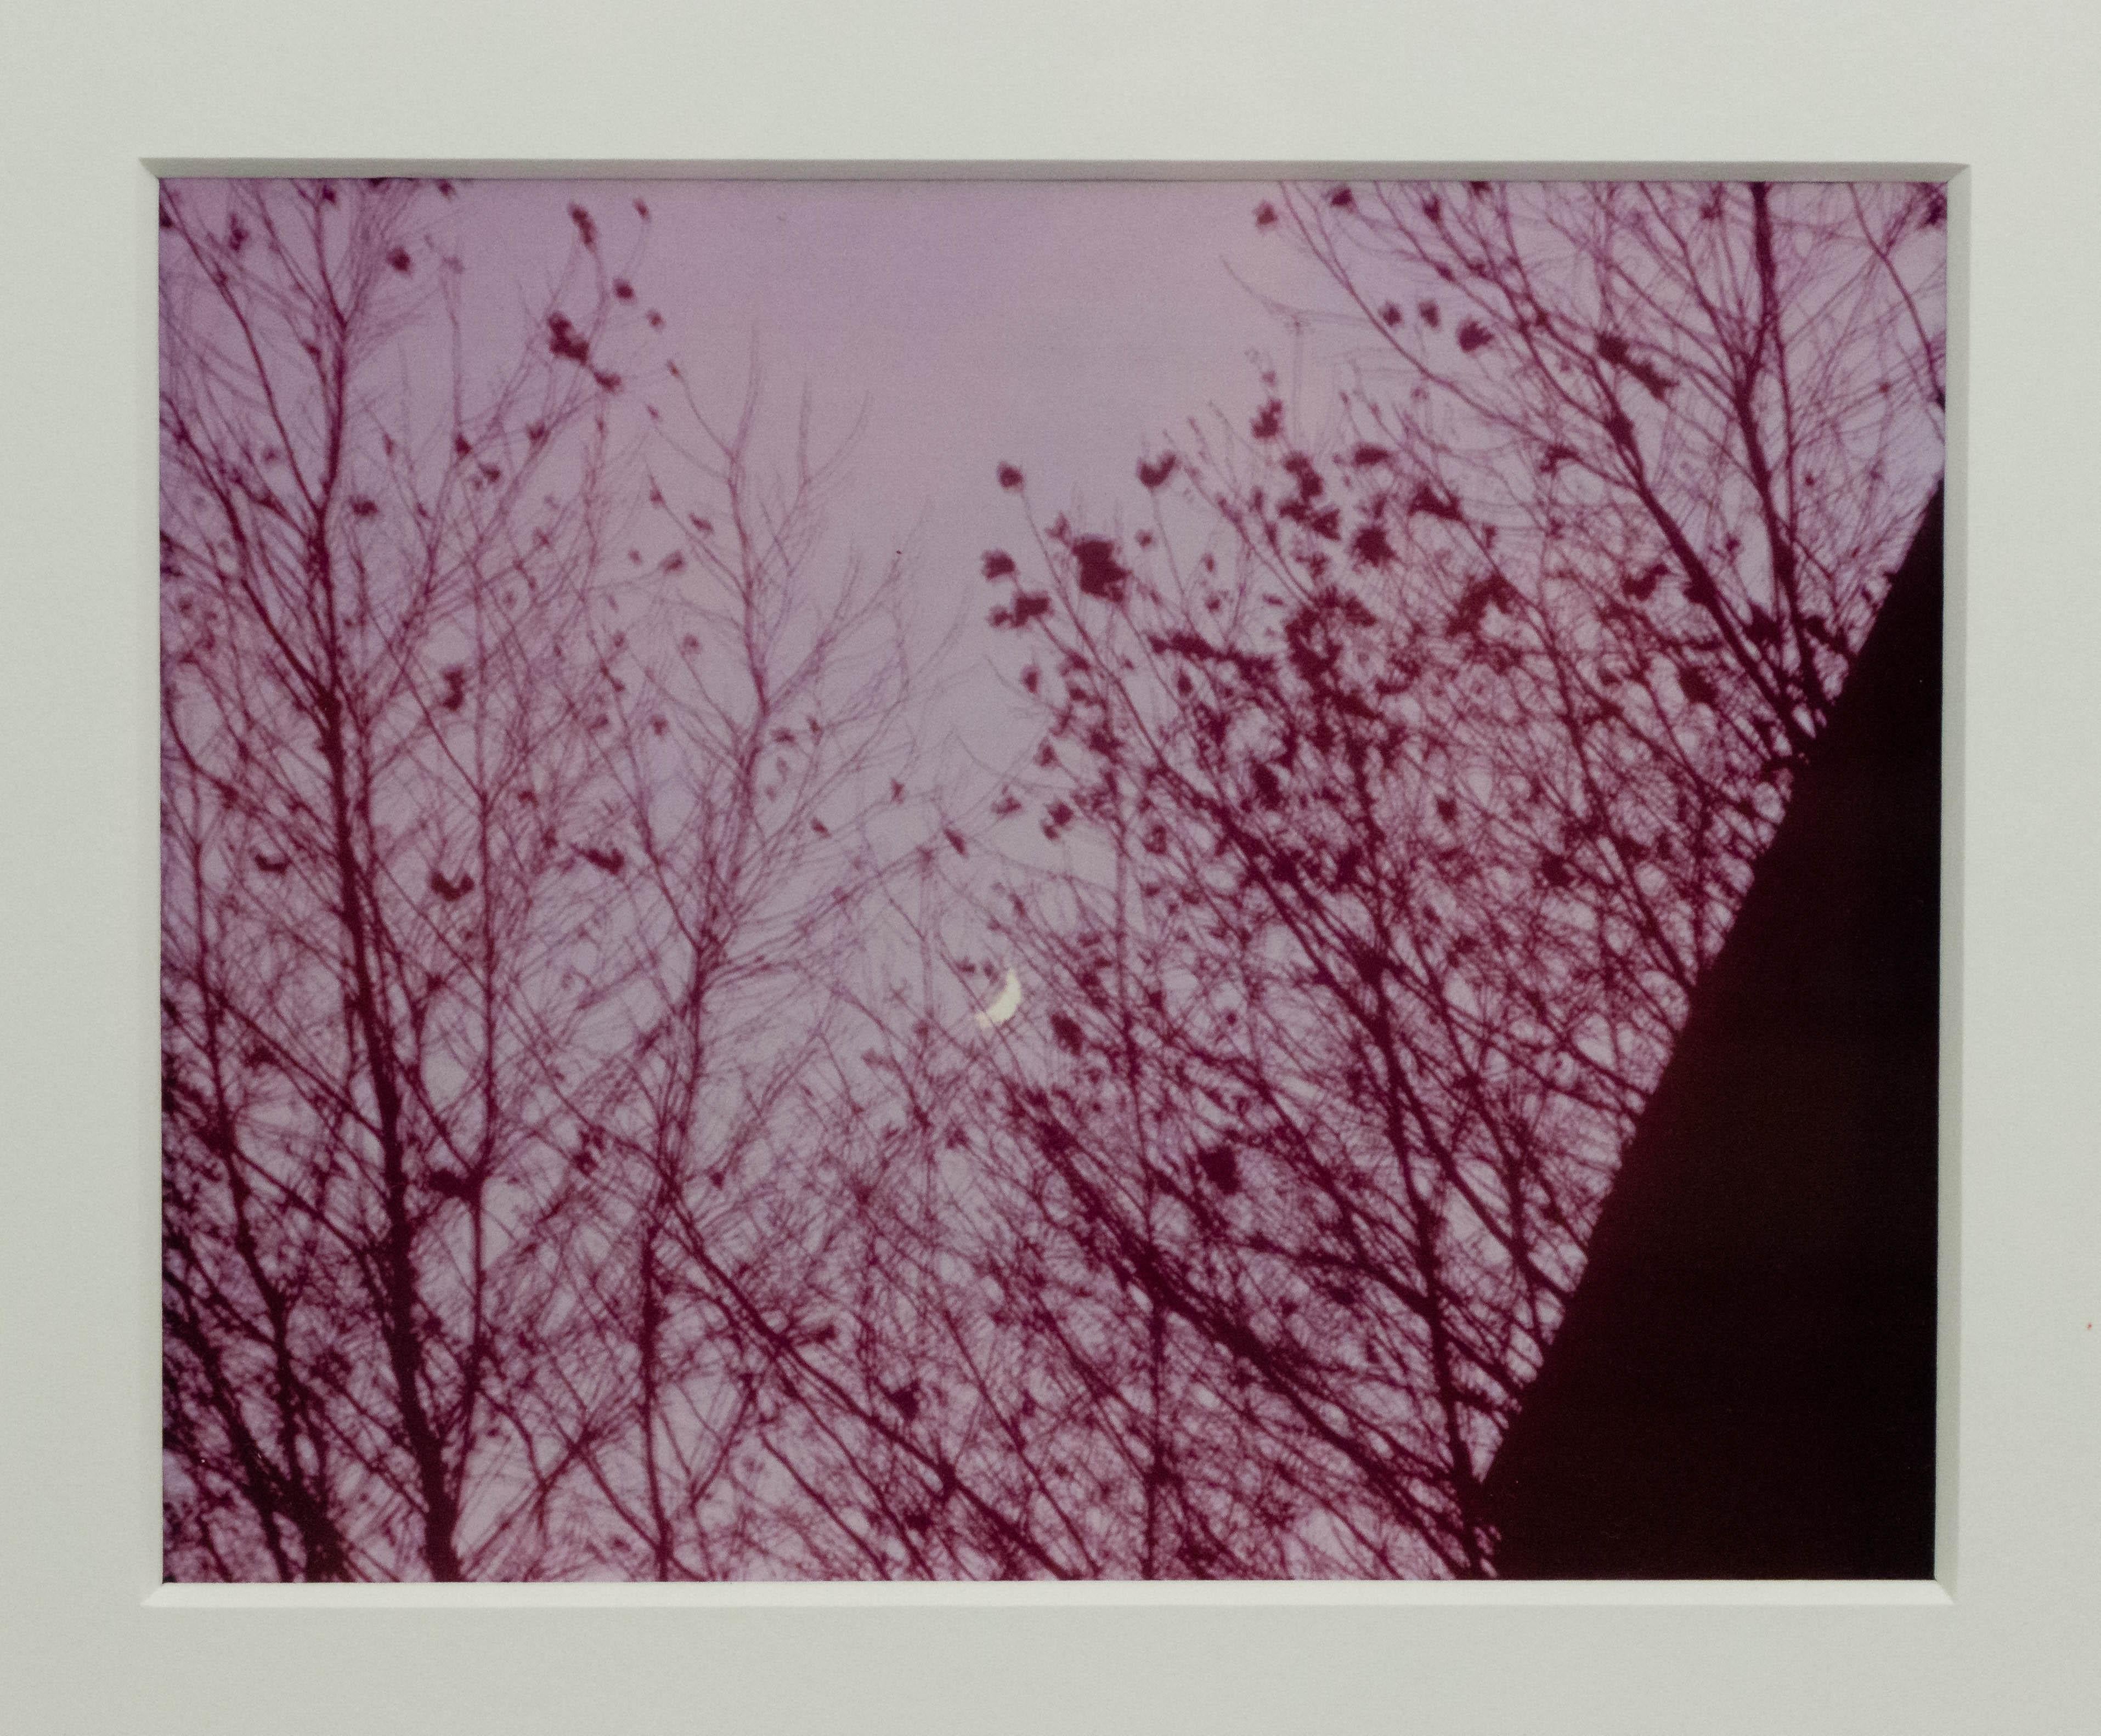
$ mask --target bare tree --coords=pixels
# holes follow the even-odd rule
[[[810,1332],[834,1176],[820,1161],[836,1088],[825,1079],[863,985],[868,900],[892,869],[918,805],[905,803],[905,698],[916,658],[898,597],[899,568],[826,567],[823,509],[843,452],[817,453],[805,412],[782,478],[753,468],[762,402],[756,380],[734,425],[716,428],[672,364],[679,402],[652,455],[642,532],[662,554],[626,557],[641,581],[608,590],[604,617],[586,637],[594,676],[586,730],[605,747],[601,802],[573,864],[596,895],[576,970],[595,1009],[586,1064],[552,1082],[573,1185],[592,1204],[560,1252],[573,1344],[533,1433],[559,1438],[582,1468],[573,1526],[598,1569],[667,1577],[723,1576],[774,1557],[782,1473],[767,1443],[796,1345]]]
[[[1288,315],[1363,333],[1344,391],[1308,417],[1279,378],[1245,430],[1218,416],[1139,466],[1154,510],[1137,524],[1042,523],[1030,556],[987,555],[1046,721],[1033,814],[1063,861],[1018,863],[995,931],[1052,998],[1046,1042],[1007,1051],[1006,1213],[1061,1289],[1091,1300],[1098,1333],[1059,1352],[1116,1395],[1135,1536],[1157,1548],[1164,1490],[1180,1571],[1485,1571],[1480,1475],[1572,1285],[1601,1190],[1875,611],[1891,563],[1938,474],[1942,285],[1936,190],[1820,187],[1406,186],[1281,189],[1256,212],[1324,266],[1343,303]],[[1202,1453],[1219,1436],[1238,1482],[1205,1476]]]
[[[854,950],[853,913],[887,846],[869,826],[907,674],[893,568],[817,587],[825,497],[835,470],[803,431],[781,484],[753,466],[759,398],[718,430],[670,366],[661,407],[621,373],[660,321],[581,204],[565,267],[493,364],[483,360],[492,315],[447,250],[448,183],[171,184],[163,198],[164,1051],[168,1559],[184,1575],[323,1577],[740,1571],[764,1541],[715,1513],[801,1267],[809,1200],[784,1161],[813,1113],[799,1072],[830,1027]]]
[[[604,378],[531,352],[477,401],[460,377],[425,431],[411,424],[381,370],[434,309],[457,312],[453,267],[413,219],[428,194],[405,184],[169,188],[163,198],[164,979],[171,1555],[197,1549],[227,1570],[246,1571],[258,1531],[274,1571],[330,1577],[413,1559],[436,1578],[460,1575],[462,1509],[500,1361],[490,1303],[533,1280],[529,1262],[489,1240],[490,1191],[507,1179],[520,1139],[498,939],[534,926],[549,886],[545,827],[510,798],[561,699],[533,660],[582,614],[604,506],[586,484],[539,514],[532,490],[567,466],[589,478],[605,460]],[[614,298],[595,272],[595,330]],[[549,791],[558,815],[581,772]]]

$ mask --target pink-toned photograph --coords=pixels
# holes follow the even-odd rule
[[[166,179],[160,207],[163,1560],[172,1582],[1927,1578],[1934,1573],[1947,197],[1915,182],[342,179]]]

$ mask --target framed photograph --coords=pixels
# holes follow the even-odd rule
[[[1389,29],[1337,20],[1102,61],[1076,40],[996,42],[937,143],[879,117],[942,66],[935,16],[893,20],[874,66],[807,60],[840,20],[736,28],[697,60],[691,18],[636,19],[578,54],[685,103],[550,121],[533,44],[480,48],[506,88],[426,92],[462,23],[404,17],[428,66],[309,25],[170,87],[173,30],[144,25],[113,61],[55,47],[43,95],[114,77],[122,104],[49,113],[19,233],[67,233],[81,259],[35,289],[19,567],[77,574],[27,599],[21,771],[27,996],[8,1041],[26,1152],[10,1253],[11,1563],[34,1705],[53,1728],[530,1728],[686,1713],[744,1726],[1370,1722],[1402,1703],[1428,1727],[1964,1727],[2015,1695],[2055,1729],[2095,1685],[2059,1635],[2092,1615],[2094,1513],[2072,1467],[2097,1419],[2077,1009],[2080,689],[2068,562],[2085,328],[2037,341],[2094,244],[2050,214],[2078,185],[2055,56],[2016,117],[1966,83],[1957,44],[1858,9],[1893,45],[1870,80],[1836,20],[1786,26],[1834,47],[1788,103],[1636,30],[1430,77],[1435,20],[1392,24],[1411,114],[1370,79],[1223,135],[1217,113]],[[418,107],[382,139],[359,104],[392,77]],[[1455,91],[1515,97],[1501,139]],[[1062,65],[1088,102],[1015,97]]]
[[[1942,637],[1949,203],[1944,179],[163,179],[160,190],[164,1569],[171,1583],[1369,1582],[1434,1579],[1931,1579],[1934,1565]]]

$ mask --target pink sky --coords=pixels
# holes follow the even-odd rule
[[[1248,352],[1289,343],[1276,318],[1235,278],[1298,302],[1317,299],[1323,288],[1303,262],[1257,231],[1250,216],[1263,188],[1246,183],[569,182],[481,183],[461,203],[462,254],[484,282],[553,269],[572,239],[565,207],[577,199],[601,214],[615,252],[626,243],[629,201],[641,194],[653,215],[637,289],[665,315],[671,344],[708,404],[734,408],[754,347],[774,398],[789,408],[805,382],[816,392],[820,426],[842,429],[865,402],[869,417],[834,519],[871,557],[914,542],[918,583],[939,589],[971,579],[982,548],[1020,533],[1019,511],[993,481],[995,464],[1011,460],[1025,468],[1037,501],[1055,510],[1081,498],[1099,516],[1137,493],[1131,471],[1149,443],[1215,401],[1232,408],[1260,399]]]

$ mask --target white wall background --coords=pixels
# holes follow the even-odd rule
[[[2100,13],[2073,0],[1758,0],[1697,10],[1651,1],[1073,1],[1022,14],[969,0],[887,3],[394,0],[299,10],[261,0],[19,0],[6,26],[0,185],[0,1723],[35,1732],[830,1730],[2059,1731],[2082,1728],[2101,1696],[2101,1092],[2097,1024],[2101,522],[2095,512],[2101,267]],[[679,163],[874,159],[1463,164],[1969,164],[1958,211],[1970,338],[1955,417],[1956,647],[1951,718],[1951,1092],[1959,1082],[1959,1248],[1950,1212],[1952,1433],[1948,1596],[1878,1603],[1426,1593],[1370,1603],[1131,1606],[1104,1592],[1053,1607],[865,1594],[854,1606],[512,1607],[368,1597],[369,1608],[147,1608],[156,1573],[156,794],[153,182],[143,162]]]

